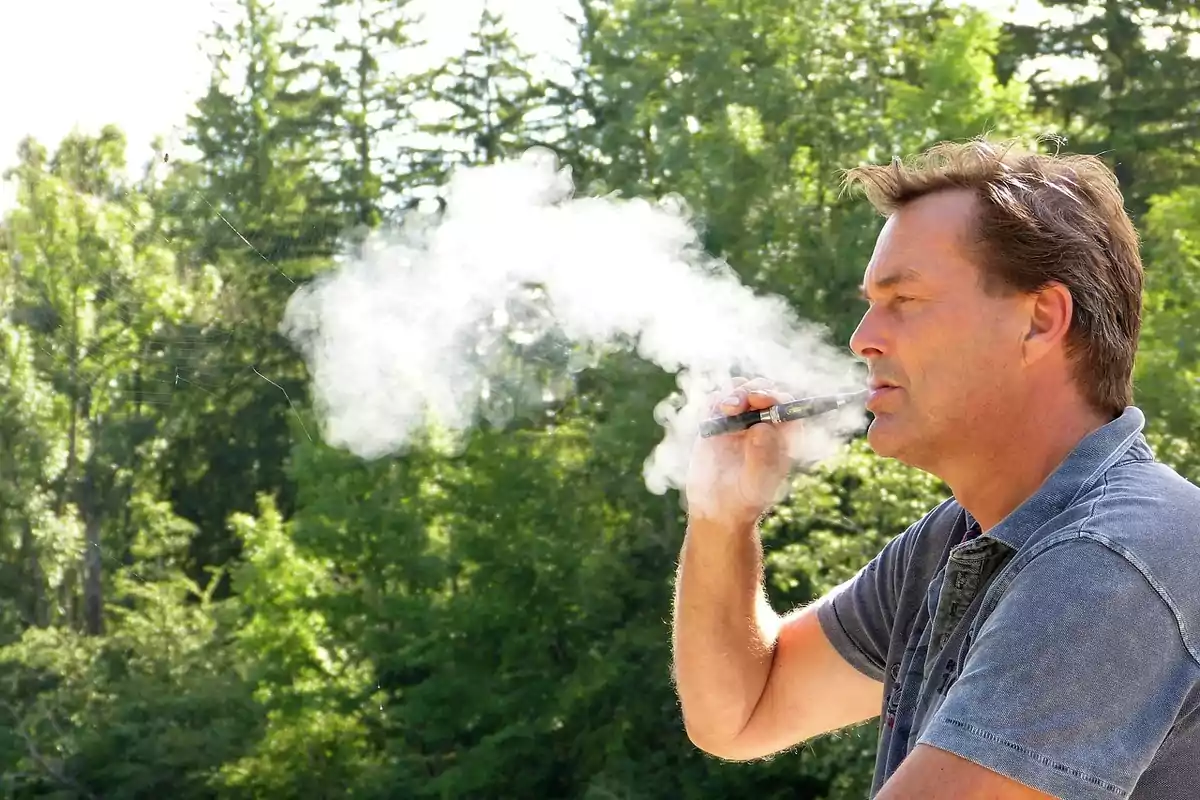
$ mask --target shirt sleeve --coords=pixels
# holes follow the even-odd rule
[[[1186,647],[1171,606],[1136,565],[1098,540],[1080,537],[1053,546],[1021,569],[991,615],[981,627],[958,678],[918,742],[946,750],[1049,794],[1081,800],[1127,797],[1163,742],[1200,677],[1200,668]]]
[[[819,601],[817,615],[824,631],[837,651],[854,667],[869,677],[882,682],[884,678],[888,651],[895,622],[905,567],[913,538],[917,535],[918,525],[914,525],[885,545],[877,555],[851,578],[834,588]]]

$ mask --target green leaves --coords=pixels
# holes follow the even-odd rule
[[[1020,82],[999,86],[990,63],[1000,34],[997,22],[969,8],[950,12],[920,3],[787,3],[777,0],[673,6],[647,0],[630,0],[593,10],[583,42],[585,70],[578,79],[593,123],[582,130],[599,189],[634,194],[680,193],[695,209],[707,248],[728,261],[746,282],[787,299],[801,316],[827,326],[834,341],[846,342],[856,321],[857,288],[879,224],[869,207],[841,196],[840,171],[866,161],[888,160],[945,138],[961,138],[987,132],[1027,133],[1035,128]]]
[[[1200,345],[1195,334],[1200,327],[1200,187],[1186,187],[1174,193],[1154,199],[1146,219],[1144,253],[1147,266],[1143,335],[1135,375],[1135,403],[1145,410],[1157,455],[1193,480],[1200,480],[1200,456],[1195,443],[1196,431],[1200,430]]]
[[[1048,123],[1081,137],[1075,148],[1110,148],[1131,173],[1135,208],[1145,206],[1146,314],[1136,390],[1161,457],[1198,479],[1200,199],[1196,183],[1194,61],[1174,34],[1156,51],[1126,3],[1078,24],[1007,30],[979,11],[915,2],[590,0],[580,7],[578,61],[567,80],[536,74],[498,14],[482,14],[466,49],[433,70],[402,71],[393,57],[413,55],[415,29],[404,2],[325,0],[293,19],[262,0],[239,0],[231,22],[214,32],[214,75],[185,137],[198,156],[148,165],[143,180],[128,181],[121,131],[69,137],[52,150],[27,140],[14,173],[19,204],[0,225],[0,575],[8,590],[0,604],[0,787],[15,797],[307,797],[854,798],[865,796],[875,756],[873,724],[825,737],[762,764],[721,764],[687,742],[670,678],[670,598],[684,522],[677,493],[648,493],[642,469],[662,434],[652,410],[673,388],[672,376],[628,353],[612,352],[580,372],[552,409],[517,420],[490,417],[455,443],[433,432],[396,457],[366,462],[320,442],[306,400],[303,364],[277,333],[286,298],[364,233],[437,193],[450,168],[511,157],[534,143],[555,147],[588,193],[684,197],[710,251],[727,260],[749,286],[784,297],[798,313],[844,343],[861,315],[856,290],[880,221],[864,202],[841,196],[841,169],[909,154],[941,138],[1041,132]],[[948,493],[935,478],[876,456],[858,439],[838,457],[794,479],[791,494],[765,520],[768,592],[779,610],[810,601],[854,572]],[[1022,70],[1028,56],[1053,52],[1101,57],[1099,76],[1069,82]],[[1196,21],[1186,4],[1162,0],[1146,16],[1185,33]]]
[[[824,593],[853,575],[893,538],[951,494],[945,484],[926,473],[874,455],[864,439],[857,439],[841,455],[794,479],[789,499],[774,510],[762,525],[771,585],[785,607],[805,602]]]
[[[549,145],[555,137],[551,123],[545,119],[547,86],[530,72],[529,57],[521,52],[501,17],[485,7],[464,53],[442,64],[429,78],[429,89],[422,99],[422,106],[435,120],[421,126],[436,144],[427,167],[436,170],[442,180],[457,166],[491,163],[516,156],[533,145]]]
[[[1195,183],[1200,176],[1195,151],[1200,83],[1200,61],[1191,45],[1200,26],[1200,17],[1194,4],[1172,0],[1133,2],[1126,0],[1048,0],[1042,4],[1058,13],[1052,22],[1039,25],[1009,24],[1008,46],[1000,57],[1006,74],[1015,70],[1018,62],[1032,77],[1035,105],[1060,132],[1071,137],[1071,150],[1105,155],[1116,172],[1131,209],[1140,216],[1146,212],[1154,195],[1172,192],[1177,182]]]

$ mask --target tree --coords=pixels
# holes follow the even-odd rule
[[[346,224],[345,209],[324,184],[320,126],[327,110],[319,86],[312,86],[312,44],[300,45],[283,19],[261,0],[239,0],[235,22],[213,31],[214,71],[210,86],[191,116],[185,144],[198,154],[174,159],[152,193],[164,236],[172,242],[186,271],[214,265],[222,292],[210,315],[178,334],[190,344],[179,402],[181,424],[163,466],[163,478],[180,513],[200,527],[193,543],[193,579],[204,579],[206,566],[225,564],[238,548],[226,526],[233,512],[253,513],[260,492],[275,496],[286,512],[291,497],[283,466],[294,437],[307,435],[293,402],[303,393],[303,366],[277,328],[286,302],[299,283],[330,263]]]
[[[19,207],[6,220],[13,282],[10,297],[21,332],[36,345],[33,364],[41,379],[57,394],[57,421],[65,435],[64,465],[54,478],[49,514],[63,521],[76,514],[83,528],[82,615],[78,615],[70,579],[62,583],[62,612],[95,636],[103,631],[103,563],[106,550],[119,555],[131,540],[126,501],[141,485],[158,449],[159,415],[170,385],[162,365],[164,349],[158,333],[191,311],[194,298],[191,288],[178,280],[172,255],[156,239],[143,235],[149,214],[144,198],[116,181],[124,166],[124,136],[108,127],[97,137],[69,136],[50,159],[36,142],[26,141],[17,170]]]
[[[485,6],[466,51],[460,56],[450,59],[435,72],[428,97],[430,112],[438,114],[440,121],[424,126],[424,132],[438,139],[436,160],[443,175],[456,166],[483,164],[514,156],[534,145],[550,145],[550,128],[541,115],[547,110],[545,82],[532,76],[526,55],[520,51],[501,17]]]
[[[212,298],[212,282],[182,280],[173,255],[158,234],[150,203],[140,188],[123,182],[125,139],[111,126],[95,137],[72,133],[52,155],[33,140],[25,140],[15,171],[18,205],[3,221],[4,305],[0,433],[4,438],[3,474],[0,478],[0,523],[6,541],[17,538],[17,552],[0,547],[0,564],[15,581],[0,645],[0,704],[7,732],[0,742],[6,792],[16,796],[128,797],[151,795],[200,796],[214,764],[227,758],[250,721],[238,713],[238,683],[221,649],[210,593],[182,575],[187,545],[195,531],[162,500],[156,474],[170,435],[175,372],[168,333]]]
[[[1104,154],[1111,163],[1135,214],[1145,213],[1150,196],[1169,191],[1180,182],[1195,182],[1200,176],[1194,154],[1200,141],[1200,60],[1192,50],[1193,39],[1200,31],[1200,16],[1194,3],[1183,0],[1156,0],[1133,2],[1126,0],[1042,0],[1045,9],[1069,13],[1069,23],[1008,24],[1009,45],[999,60],[1000,75],[1007,77],[1028,64],[1037,109],[1046,111],[1072,139],[1072,150]],[[1059,79],[1060,70],[1040,66],[1046,56],[1082,67],[1080,78]]]
[[[1200,481],[1200,452],[1196,445],[1196,435],[1200,428],[1200,348],[1194,334],[1200,324],[1200,218],[1200,186],[1188,186],[1164,196],[1152,198],[1145,220],[1144,254],[1147,270],[1143,331],[1135,376],[1135,402],[1145,410],[1158,455],[1193,481]]]
[[[416,48],[425,43],[414,40],[409,31],[420,20],[409,12],[410,0],[383,2],[376,0],[323,0],[319,12],[305,20],[302,40],[334,41],[325,45],[309,59],[320,82],[319,135],[325,166],[333,175],[321,185],[334,196],[328,199],[353,229],[372,230],[382,222],[384,206],[401,204],[408,199],[410,185],[421,180],[420,167],[400,145],[418,129],[412,106],[422,97],[429,75],[413,74],[412,63]]]
[[[729,261],[752,288],[780,295],[843,343],[859,317],[855,290],[880,221],[864,201],[841,196],[839,169],[912,153],[937,139],[1043,131],[991,17],[934,3],[592,0],[581,5],[579,65],[562,85],[534,73],[495,13],[483,13],[469,47],[433,73],[411,72],[413,21],[404,2],[322,0],[308,17],[287,19],[264,0],[238,0],[235,21],[214,31],[213,79],[190,122],[186,150],[148,163],[140,179],[126,180],[121,132],[70,136],[51,152],[28,140],[14,172],[19,205],[0,225],[0,578],[9,589],[0,606],[0,793],[17,797],[665,797],[860,798],[867,792],[875,753],[874,724],[856,726],[758,764],[719,764],[688,743],[671,680],[669,619],[673,577],[685,523],[677,492],[648,492],[643,469],[663,433],[653,409],[674,387],[673,375],[629,352],[610,352],[572,372],[564,393],[560,363],[513,351],[512,383],[554,381],[556,399],[522,416],[487,413],[452,447],[433,429],[393,456],[366,461],[316,440],[301,359],[277,329],[287,298],[393,212],[437,191],[451,169],[508,158],[534,144],[551,145],[573,169],[582,192],[686,198],[710,252]],[[1200,477],[1195,294],[1200,267],[1200,196],[1192,185],[1151,192],[1191,173],[1189,96],[1172,95],[1179,114],[1169,119],[1148,92],[1187,77],[1144,46],[1121,114],[1071,104],[1070,130],[1096,145],[1117,122],[1150,142],[1137,159],[1134,194],[1145,201],[1146,316],[1135,389],[1159,455],[1191,478]],[[794,477],[789,496],[763,520],[769,598],[780,611],[811,600],[846,578],[949,492],[935,478],[877,457],[857,438],[838,457]],[[1143,36],[1127,3],[1110,2],[1113,36]],[[445,113],[416,139],[405,139],[427,109]],[[1191,21],[1189,9],[1154,0],[1159,13]],[[1041,113],[1062,118],[1058,88]],[[1035,74],[1037,92],[1057,84]]]
[[[65,437],[57,424],[59,417],[55,392],[35,366],[36,346],[21,327],[6,320],[0,322],[0,485],[0,537],[9,545],[3,552],[0,569],[10,595],[0,618],[0,638],[9,639],[30,626],[49,626],[61,577],[77,563],[80,543],[75,539],[76,528],[52,513],[53,499],[48,487],[57,480],[61,470],[59,454],[66,451]],[[8,260],[0,256],[0,267]]]
[[[728,260],[747,284],[786,297],[802,316],[829,325],[836,340],[846,341],[856,320],[857,287],[878,226],[873,212],[863,202],[842,197],[839,172],[858,163],[908,155],[942,138],[959,138],[990,132],[1024,135],[1035,129],[1025,110],[1022,84],[998,85],[990,58],[998,45],[999,25],[986,15],[964,8],[950,14],[936,4],[902,3],[801,4],[764,0],[683,6],[650,0],[587,3],[583,23],[584,67],[577,79],[573,111],[593,120],[575,136],[586,142],[584,171],[597,179],[597,190],[640,195],[681,194],[695,210],[708,250]]]

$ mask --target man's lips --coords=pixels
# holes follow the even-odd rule
[[[866,406],[869,410],[874,405],[881,401],[888,396],[900,390],[899,387],[886,381],[873,380],[868,383],[869,391]]]

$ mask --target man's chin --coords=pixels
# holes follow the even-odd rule
[[[903,449],[901,428],[894,416],[887,414],[880,414],[874,416],[868,427],[866,435],[868,444],[876,455],[887,458],[899,458]]]

